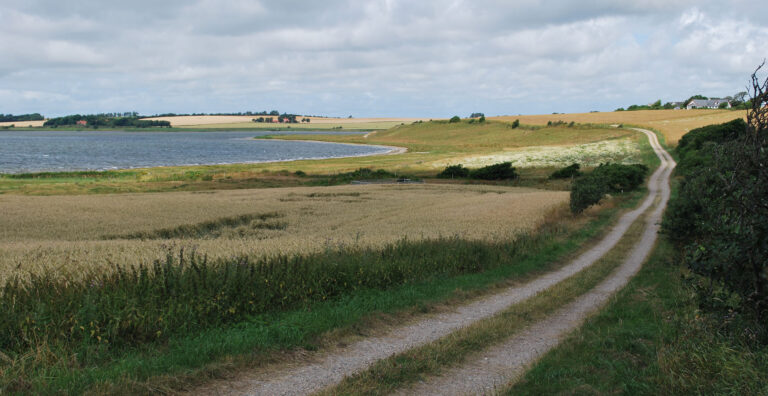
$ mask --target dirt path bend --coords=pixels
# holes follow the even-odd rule
[[[670,195],[669,178],[676,163],[669,154],[661,148],[655,135],[649,131],[636,129],[648,135],[654,149],[663,163],[656,172],[661,172],[661,177],[649,183],[650,197],[660,198],[654,210],[648,215],[642,237],[622,264],[605,280],[593,289],[548,317],[517,334],[503,344],[478,355],[470,361],[437,377],[411,388],[403,390],[402,394],[427,395],[458,395],[491,393],[520,378],[527,368],[540,357],[559,343],[563,337],[581,325],[586,318],[601,307],[637,273],[653,248],[656,241],[662,214]]]
[[[308,394],[338,383],[345,377],[365,369],[377,361],[407,350],[439,339],[462,327],[497,314],[511,305],[525,300],[575,274],[592,264],[613,248],[631,226],[653,203],[657,198],[659,186],[668,184],[671,157],[661,148],[655,135],[647,131],[639,130],[647,135],[658,156],[662,159],[662,165],[653,174],[648,182],[650,193],[639,207],[623,215],[607,235],[593,247],[559,270],[548,273],[526,284],[508,288],[502,292],[463,306],[457,307],[455,311],[430,317],[425,320],[394,329],[384,336],[366,339],[352,344],[337,352],[315,356],[312,362],[277,370],[258,370],[239,374],[236,379],[229,381],[218,381],[194,391],[193,394],[296,395]]]

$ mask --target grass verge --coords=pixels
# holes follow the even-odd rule
[[[577,250],[615,217],[616,210],[607,210],[578,232],[567,233],[559,228],[544,231],[537,237],[540,242],[524,246],[501,262],[482,243],[474,245],[465,253],[490,259],[496,265],[475,268],[462,275],[443,273],[379,289],[359,287],[326,301],[315,300],[282,310],[241,315],[235,320],[213,322],[207,330],[199,321],[184,321],[186,332],[177,330],[167,324],[172,317],[155,317],[156,312],[140,314],[151,318],[142,322],[150,330],[163,326],[161,339],[136,344],[129,338],[114,340],[114,346],[107,346],[100,340],[109,326],[97,326],[78,319],[79,326],[55,326],[57,330],[26,331],[33,327],[27,322],[25,337],[13,338],[14,331],[4,332],[7,342],[14,345],[14,353],[4,347],[6,359],[0,360],[0,391],[29,393],[82,393],[88,391],[115,393],[152,393],[165,386],[177,388],[217,373],[222,365],[235,364],[251,365],[281,351],[297,347],[318,348],[318,336],[335,329],[349,328],[374,313],[392,313],[452,298],[458,294],[481,290],[509,279],[520,279],[552,268],[558,260]],[[196,307],[178,300],[176,304],[161,304],[179,312]],[[14,313],[14,322],[24,328],[25,316],[23,310]],[[124,327],[112,326],[113,334],[126,334]],[[625,205],[633,205],[641,195],[637,195],[626,201]],[[57,289],[46,287],[31,290],[35,293]],[[57,304],[62,301],[52,298],[37,299]],[[50,318],[42,315],[35,318],[38,324]],[[77,311],[73,314],[96,313],[100,310]],[[228,313],[230,307],[222,302],[219,307]],[[89,299],[87,307],[92,306],[99,299]],[[217,318],[238,316],[233,312]],[[49,314],[61,315],[59,311],[47,310]],[[431,254],[420,256],[435,261]],[[168,278],[176,281],[182,279],[175,276]]]
[[[768,394],[768,347],[746,343],[720,331],[700,314],[692,291],[685,285],[684,272],[672,259],[675,255],[671,244],[662,237],[650,259],[625,289],[620,292],[610,305],[537,363],[519,383],[510,387],[505,393],[511,395],[546,394],[550,395],[597,394],[622,394],[645,395],[670,394],[703,394],[748,395]]]
[[[590,290],[605,278],[621,263],[631,247],[640,237],[645,224],[645,218],[640,218],[630,228],[614,249],[588,268],[527,300],[514,305],[497,315],[456,331],[434,342],[379,361],[366,371],[347,378],[338,385],[321,393],[326,395],[341,394],[363,394],[370,395],[387,394],[421,380],[427,380],[428,376],[438,375],[442,372],[467,360],[475,353],[489,348],[504,341],[526,326],[543,319],[548,315]]]

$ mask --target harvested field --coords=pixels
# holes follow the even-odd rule
[[[253,115],[249,116],[179,116],[146,118],[146,120],[170,121],[173,127],[200,128],[266,128],[273,127],[285,128],[289,126],[293,129],[329,129],[340,126],[344,129],[387,129],[402,123],[409,123],[420,120],[419,118],[340,118],[318,117],[299,117],[311,119],[310,123],[287,124],[253,123],[253,119],[261,117],[277,117],[275,116]]]
[[[741,117],[746,118],[746,111],[696,109],[698,110],[652,110],[609,112],[562,114],[527,115],[494,117],[494,119],[506,121],[513,121],[518,118],[522,124],[546,125],[548,121],[557,121],[600,124],[621,124],[640,125],[656,129],[663,133],[667,144],[674,146],[681,137],[692,129],[708,125],[722,123]]]
[[[554,208],[567,203],[569,193],[497,186],[444,185],[356,185],[349,186],[220,191],[200,193],[193,192],[43,197],[0,195],[0,213],[4,226],[0,231],[0,284],[13,275],[49,270],[65,276],[74,277],[88,271],[111,271],[114,264],[136,265],[164,257],[168,250],[183,247],[216,257],[229,257],[245,254],[253,256],[313,252],[342,245],[378,246],[404,238],[417,239],[445,236],[492,240],[506,238],[535,227]]]
[[[41,120],[37,121],[26,121],[4,122],[0,122],[0,127],[7,127],[13,125],[15,126],[13,127],[42,127],[45,121],[44,120]]]

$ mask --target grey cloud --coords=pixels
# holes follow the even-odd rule
[[[657,99],[674,100],[696,93],[725,96],[742,87],[750,71],[768,52],[768,30],[758,16],[766,14],[748,1],[649,1],[621,2],[603,0],[583,2],[527,0],[512,2],[499,0],[369,1],[333,0],[321,2],[229,0],[104,2],[100,1],[9,0],[0,5],[0,17],[10,21],[0,26],[0,113],[38,111],[48,114],[106,111],[181,112],[258,110],[275,107],[291,111],[336,115],[417,115],[435,117],[482,110],[488,114],[604,110]]]

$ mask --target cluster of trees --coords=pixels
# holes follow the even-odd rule
[[[485,123],[486,119],[483,113],[472,113],[470,117],[468,123],[472,124],[476,122],[481,123]],[[458,116],[453,116],[453,117],[449,119],[449,123],[457,123],[461,122],[461,118]]]
[[[110,128],[122,128],[129,127],[138,128],[161,127],[171,127],[170,121],[143,120],[136,116],[113,116],[117,113],[103,113],[92,115],[72,115],[54,118],[47,120],[43,125],[50,127],[82,126],[95,129],[103,127]]]
[[[468,178],[484,180],[513,180],[519,178],[515,168],[511,166],[511,162],[503,162],[471,170],[460,164],[448,166],[436,176],[439,178]]]
[[[298,116],[293,114],[289,114],[285,113],[287,114],[277,115],[276,121],[280,123],[299,123]],[[271,123],[275,121],[275,117],[260,117],[252,119],[252,121],[258,123]],[[305,123],[310,123],[311,119],[306,117],[302,117],[300,121],[302,123],[307,122]]]
[[[580,164],[574,162],[573,164],[563,168],[557,170],[550,175],[550,179],[560,179],[575,178],[580,176],[583,174],[580,170]]]
[[[649,105],[632,105],[627,107],[626,111],[649,110],[674,109],[676,106],[676,104],[669,102],[662,105],[661,99]],[[615,111],[625,111],[625,108],[619,108]]]
[[[268,112],[266,111],[254,112],[250,111],[242,112],[235,112],[213,113],[167,113],[157,114],[152,117],[164,117],[187,116],[247,116],[264,115],[279,116],[280,112],[276,110],[272,110]]]
[[[749,331],[763,342],[768,341],[768,78],[761,84],[756,76],[757,70],[752,76],[752,91],[746,123],[742,119],[692,130],[681,139],[676,150],[680,160],[676,172],[682,179],[678,193],[670,201],[663,224],[663,229],[678,246],[682,260],[695,275],[691,282],[697,292],[701,308],[721,318],[724,326],[733,323],[734,312],[740,318],[754,319],[745,322],[753,325],[739,327],[739,332]]]
[[[574,121],[568,122],[562,120],[558,120],[556,121],[548,121],[547,124],[548,127],[555,126],[562,126],[573,127],[577,124]]]
[[[554,172],[551,177],[559,177],[567,175],[573,177],[577,177],[572,184],[570,196],[570,208],[573,214],[579,214],[589,207],[598,203],[607,193],[621,193],[636,190],[643,182],[649,170],[647,166],[640,164],[625,165],[621,164],[602,164],[586,175],[579,177],[580,173],[578,163]]]
[[[37,113],[26,114],[18,115],[8,114],[4,114],[0,113],[0,122],[12,122],[31,121],[35,121],[44,120],[44,118],[41,114]]]
[[[140,117],[138,112],[133,111],[131,112],[124,112],[100,113],[96,115],[107,117],[114,118],[126,117],[131,118],[135,118]]]

